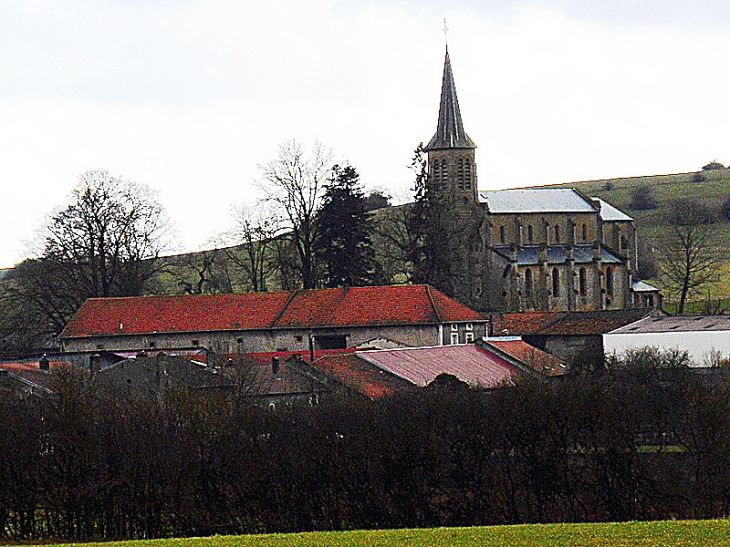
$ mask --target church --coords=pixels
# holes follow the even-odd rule
[[[638,280],[636,228],[633,218],[602,200],[584,195],[575,189],[566,187],[537,187],[490,191],[478,191],[475,155],[476,145],[465,131],[459,107],[454,79],[447,48],[444,66],[438,124],[435,134],[423,149],[427,153],[428,184],[434,196],[450,206],[450,225],[454,234],[449,241],[456,264],[452,275],[450,292],[459,300],[483,311],[590,311],[641,307],[656,308],[661,306],[659,289]]]

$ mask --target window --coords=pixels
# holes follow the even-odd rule
[[[552,291],[553,297],[559,297],[559,271],[556,267],[552,271]]]
[[[148,347],[151,348],[155,348],[156,344],[155,341],[149,341],[148,343]]]
[[[614,291],[614,279],[613,268],[609,267],[606,271],[606,290],[607,294],[612,296]]]
[[[271,412],[275,412],[276,410],[276,404],[272,402],[268,404],[268,410]]]
[[[653,307],[654,305],[654,299],[653,295],[648,295],[647,300],[648,305],[649,307]]]
[[[467,189],[471,189],[471,166],[470,159],[466,157],[465,162],[465,188]]]
[[[451,331],[453,332],[457,332],[458,330],[458,324],[451,324]]]
[[[191,345],[194,347],[198,347],[199,345],[199,340],[197,339],[192,339],[191,341]]]
[[[434,161],[432,165],[432,170],[431,175],[432,175],[435,187],[438,188],[440,187],[440,174],[439,163],[438,161]]]
[[[464,189],[465,185],[464,184],[464,163],[463,159],[460,158],[458,161],[458,166],[457,177],[458,185],[459,189]]]
[[[586,296],[587,291],[586,286],[586,269],[582,266],[579,271],[579,294],[582,296]]]
[[[625,236],[621,236],[620,241],[620,246],[621,250],[625,250],[628,248],[628,244],[627,239]]]
[[[555,238],[555,242],[558,243],[560,242],[560,227],[557,225],[556,224],[554,228]]]
[[[505,230],[504,226],[500,226],[499,231],[500,238],[500,242],[501,244],[505,244]]]
[[[465,341],[467,344],[472,343],[473,343],[474,339],[474,333],[472,332],[466,332],[465,335]]]
[[[104,349],[104,345],[103,344],[99,344],[95,347],[99,350],[103,350]]]
[[[297,335],[296,337],[296,341],[298,342],[302,342],[303,340],[303,336],[301,335]]]
[[[534,238],[533,227],[532,225],[528,225],[528,240],[531,244],[532,243]]]
[[[243,343],[243,339],[244,338],[240,337],[236,339],[237,344],[241,344]]]
[[[318,350],[341,349],[345,349],[347,346],[347,335],[329,335],[325,336],[315,336],[315,348]]]
[[[458,345],[459,343],[459,336],[458,332],[452,332],[450,338],[450,344],[453,345]]]
[[[533,275],[531,269],[527,268],[525,272],[525,291],[528,298],[532,298],[533,286]]]
[[[465,330],[468,331],[473,331],[473,324],[471,323],[466,323],[465,326]]]
[[[587,226],[588,225],[584,224],[582,226],[582,237],[583,241],[587,241]]]
[[[445,188],[448,183],[448,161],[444,158],[441,163],[441,180],[443,184],[441,185]]]

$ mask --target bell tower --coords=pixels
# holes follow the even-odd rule
[[[464,131],[451,65],[447,47],[446,52],[443,75],[440,108],[436,133],[424,148],[427,153],[429,181],[433,189],[442,195],[463,203],[478,203],[475,155],[476,145]]]

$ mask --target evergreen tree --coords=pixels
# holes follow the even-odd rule
[[[448,224],[453,223],[453,218],[449,218],[449,205],[446,201],[446,196],[439,195],[438,191],[428,182],[427,164],[422,145],[420,143],[415,151],[411,166],[416,173],[415,190],[415,201],[408,217],[409,231],[415,235],[409,255],[413,270],[412,281],[416,283],[426,283],[449,295],[453,294],[450,249],[448,235],[454,228]]]
[[[364,286],[372,283],[374,270],[374,255],[371,243],[371,229],[370,214],[367,210],[365,196],[359,181],[359,175],[353,167],[334,165],[329,183],[325,188],[322,205],[317,217],[318,237],[315,243],[315,251],[323,270],[322,284],[326,287],[351,286]]]

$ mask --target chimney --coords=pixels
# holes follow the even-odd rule
[[[39,369],[43,371],[50,371],[50,363],[48,358],[46,354],[43,354],[39,362]]]
[[[99,372],[101,369],[101,355],[97,353],[96,353],[91,356],[90,361],[90,370],[92,373],[95,372]]]

